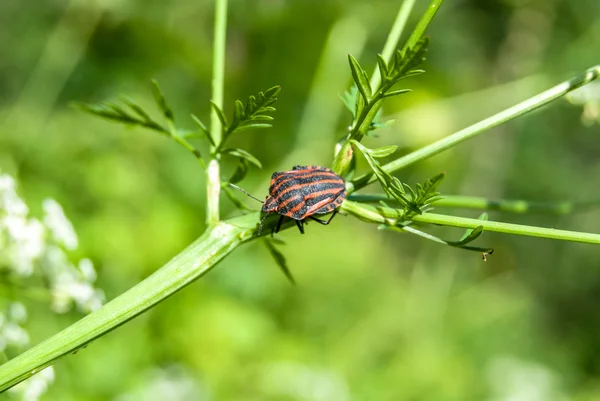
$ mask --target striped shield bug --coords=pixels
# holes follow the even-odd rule
[[[296,165],[289,171],[273,173],[270,183],[269,194],[263,202],[233,184],[229,184],[249,196],[263,203],[261,211],[267,214],[261,221],[258,233],[260,235],[264,221],[268,215],[275,213],[280,215],[277,225],[271,234],[279,232],[285,216],[294,220],[300,231],[304,235],[304,220],[310,219],[325,225],[329,224],[337,212],[337,207],[339,207],[346,197],[346,192],[344,180],[328,168],[317,166],[302,166]],[[314,216],[330,213],[334,212],[327,221],[319,219]]]

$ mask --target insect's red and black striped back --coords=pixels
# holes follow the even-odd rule
[[[277,172],[272,175],[268,197],[265,201],[262,210],[267,213],[274,212],[298,220],[302,220],[314,214],[324,214],[334,211],[346,198],[345,184],[342,178],[329,169],[321,166],[294,166],[292,170],[284,172]]]

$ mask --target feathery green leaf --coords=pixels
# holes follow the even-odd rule
[[[368,103],[370,99],[372,94],[370,84],[366,72],[360,65],[356,59],[351,55],[349,53],[348,57],[352,76],[355,82],[359,92],[360,92],[365,102]]]
[[[152,79],[152,89],[155,100],[157,104],[161,110],[165,118],[172,123],[174,123],[174,115],[172,110],[168,104],[164,95],[157,81]]]
[[[259,168],[262,168],[262,165],[258,159],[254,156],[248,152],[242,149],[238,148],[227,148],[222,150],[222,153],[227,154],[238,157],[244,159],[253,164]]]
[[[289,269],[284,255],[277,249],[272,241],[266,238],[265,243],[267,248],[282,272],[286,277],[292,284],[296,284],[296,283]]]

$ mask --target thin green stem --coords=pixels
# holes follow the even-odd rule
[[[497,200],[493,200],[482,197],[454,195],[443,195],[445,197],[432,203],[436,207],[491,210],[515,213],[526,213],[533,212],[559,214],[563,215],[586,210],[595,206],[600,206],[600,200],[593,201],[571,202],[567,201],[563,202],[535,202],[523,200],[509,200],[503,199]],[[350,200],[363,203],[394,202],[386,194],[363,194],[355,193],[349,196]]]
[[[426,213],[410,217],[413,222],[474,229],[482,225],[484,231],[500,232],[504,233],[518,235],[578,242],[593,244],[600,244],[600,234],[586,233],[531,226],[467,218],[430,213]],[[341,210],[355,216],[364,221],[381,224],[394,225],[404,221],[402,211],[395,209],[384,207],[376,207],[346,200],[341,206]]]
[[[471,246],[467,244],[463,244],[459,241],[448,241],[422,231],[410,226],[397,227],[381,226],[394,231],[407,232],[432,241],[437,243],[454,247],[460,249],[471,251],[480,252],[484,258],[488,255],[493,252],[493,248],[485,247],[479,247]]]
[[[379,90],[373,90],[375,94],[368,102],[353,122],[349,133],[347,139],[340,148],[335,157],[332,167],[334,171],[340,175],[345,176],[349,170],[350,164],[353,157],[353,148],[349,141],[353,139],[360,141],[368,131],[370,126],[381,106],[383,98],[381,91],[379,89],[381,80],[380,74],[374,74],[371,78],[371,87],[374,88],[374,79],[379,79],[379,84],[375,87]],[[409,0],[409,4],[403,3],[386,42],[384,50],[388,56],[386,60],[389,64],[393,55],[393,49],[397,48],[398,41],[409,13],[412,7]],[[443,0],[431,0],[429,7],[419,21],[404,47],[408,46],[413,47],[416,43],[423,35],[427,27],[443,2]]]
[[[481,197],[453,195],[451,195],[437,201],[432,204],[436,207],[457,208],[464,208],[501,211],[522,214],[531,212],[556,214],[563,215],[586,210],[591,207],[600,205],[600,201],[580,202],[535,202],[523,200],[508,200],[504,199],[496,200],[492,200]]]
[[[212,100],[219,108],[223,109],[224,97],[224,84],[226,41],[227,17],[227,12],[228,0],[216,0],[215,5],[215,19],[213,45],[213,66],[212,89]],[[211,108],[211,116],[210,133],[212,138],[217,146],[221,141],[224,127],[221,124],[217,112]]]
[[[220,190],[220,172],[219,155],[216,151],[221,144],[223,136],[223,127],[215,110],[211,108],[210,134],[215,145],[211,145],[211,158],[206,169],[207,185],[207,213],[206,220],[208,225],[215,224],[220,220],[219,204]],[[215,9],[214,43],[213,58],[212,101],[221,109],[223,109],[224,95],[224,84],[226,41],[227,17],[227,0],[216,0]]]
[[[397,47],[409,16],[413,8],[414,8],[415,0],[406,0],[402,3],[395,20],[389,33],[381,54],[384,59],[389,63]],[[378,88],[381,82],[381,77],[378,65],[377,65],[371,77],[370,85],[373,91]]]
[[[405,51],[410,48],[414,47],[418,41],[422,38],[426,30],[438,11],[444,0],[432,0],[429,5],[426,11],[421,18],[405,44],[402,50]]]
[[[485,231],[489,231],[510,234],[576,242],[595,244],[600,244],[600,234],[587,233],[523,225],[491,221],[480,220],[476,219],[443,215],[430,213],[425,214],[412,217],[415,222],[423,223],[473,229],[482,226]]]
[[[460,143],[476,136],[490,129],[543,106],[563,96],[568,93],[597,79],[600,75],[600,65],[597,65],[574,77],[560,84],[490,117],[440,140],[402,157],[383,166],[384,170],[391,174],[396,171],[420,161],[431,157]],[[347,184],[347,191],[351,193],[375,181],[376,177],[372,172],[359,177]]]

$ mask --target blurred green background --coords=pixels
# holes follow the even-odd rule
[[[282,249],[299,284],[291,288],[260,241],[237,250],[208,275],[145,314],[56,364],[56,380],[43,400],[138,400],[161,399],[235,400],[600,400],[600,247],[487,233],[481,241],[496,251],[486,264],[475,254],[445,247],[414,237],[378,231],[374,227],[342,215],[326,228],[311,223],[303,237],[294,229],[280,234],[288,242]],[[98,102],[124,93],[152,109],[149,79],[158,79],[181,125],[192,128],[191,111],[208,122],[211,72],[213,2],[209,1],[107,0],[41,0],[26,2],[0,1],[0,169],[18,177],[21,193],[32,207],[50,195],[62,204],[80,236],[81,246],[73,257],[90,256],[99,270],[99,285],[111,300],[154,271],[201,234],[204,228],[204,176],[196,162],[177,145],[152,132],[132,130],[91,117],[68,107],[71,101]],[[424,75],[405,83],[416,91],[385,104],[384,113],[398,119],[396,124],[364,142],[371,147],[398,143],[404,153],[449,134],[585,70],[600,61],[600,3],[596,0],[447,0],[428,31],[432,41]],[[266,168],[252,171],[241,185],[259,198],[266,195],[270,173],[297,164],[331,164],[333,146],[351,120],[338,98],[351,81],[346,56],[350,52],[371,70],[398,9],[400,1],[355,1],[231,0],[229,7],[226,80],[226,112],[234,100],[281,84],[274,129],[240,133],[233,141],[258,156]],[[561,100],[398,174],[411,185],[444,170],[447,174],[441,193],[543,201],[599,199],[600,127],[581,123],[582,108]],[[563,216],[490,213],[490,219],[600,233],[600,208]],[[53,316],[46,305],[30,301],[30,333],[35,344],[79,318],[79,313]],[[428,2],[419,0],[407,27],[413,27]],[[225,197],[221,209],[225,217],[240,214]],[[458,237],[460,230],[434,229],[439,235]],[[479,211],[441,210],[475,218]],[[224,161],[226,172],[235,168],[235,160]]]

